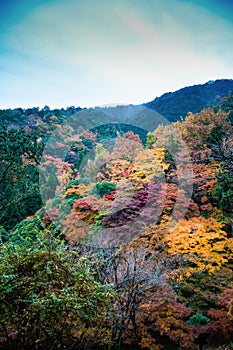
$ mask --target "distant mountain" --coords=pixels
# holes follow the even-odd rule
[[[170,121],[175,121],[181,117],[185,117],[189,112],[198,113],[204,108],[210,106],[212,107],[221,105],[221,98],[226,96],[233,91],[233,79],[222,79],[220,80],[210,81],[206,83],[187,87],[181,89],[174,92],[166,93],[159,97],[156,97],[153,101],[143,104],[145,106],[161,114]]]
[[[154,130],[159,124],[164,124],[168,122],[179,120],[181,116],[184,117],[190,112],[197,113],[208,106],[213,107],[224,107],[221,99],[229,95],[233,90],[233,79],[222,79],[220,80],[210,81],[206,83],[182,88],[174,92],[168,92],[150,102],[139,105],[128,105],[106,106],[91,108],[70,107],[58,109],[51,109],[47,106],[41,109],[36,107],[25,109],[20,108],[10,109],[0,109],[0,125],[20,127],[21,126],[34,129],[39,128],[46,133],[46,128],[50,129],[51,124],[61,124],[71,116],[75,116],[78,122],[84,123],[83,127],[94,128],[110,123],[126,124],[150,131]]]

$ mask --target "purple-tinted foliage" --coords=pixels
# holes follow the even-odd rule
[[[115,203],[113,203],[113,211],[104,217],[102,222],[104,227],[118,227],[123,226],[135,220],[144,222],[144,224],[158,216],[158,210],[161,214],[163,207],[161,209],[161,195],[163,195],[165,202],[166,193],[164,197],[164,192],[160,184],[151,183],[149,184],[147,183],[143,185],[143,189],[136,192],[132,195],[132,198],[129,202],[129,198],[122,197],[117,199]],[[117,208],[122,208],[118,211]]]
[[[113,211],[105,216],[102,221],[103,227],[98,230],[98,244],[110,247],[118,247],[131,241],[136,237],[144,233],[151,226],[159,222],[160,221],[166,199],[166,188],[161,184],[149,183],[151,184],[145,184],[143,189],[138,191],[133,194],[131,200],[128,198],[121,198],[117,200],[118,206],[114,202]],[[117,211],[117,207],[122,209]]]

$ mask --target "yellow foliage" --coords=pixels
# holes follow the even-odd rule
[[[153,151],[157,161],[161,166],[164,171],[169,169],[170,165],[170,163],[168,163],[165,159],[165,149],[163,148],[156,148],[151,151]]]
[[[93,186],[93,183],[90,183],[87,185],[81,183],[81,184],[74,186],[68,189],[64,194],[65,198],[67,196],[73,195],[71,194],[75,194],[85,197],[83,196],[87,196],[91,190]]]
[[[160,178],[160,179],[164,177],[164,172],[170,168],[170,164],[165,161],[165,152],[163,148],[157,148],[155,149],[147,149],[141,152],[135,157],[134,162],[134,166],[129,176],[129,179],[142,181],[145,182],[149,182],[155,178]]]
[[[127,175],[128,170],[131,168],[131,165],[129,161],[127,160],[121,159],[112,159],[111,161],[110,159],[106,165],[106,168],[104,172],[104,177],[105,175],[106,180],[110,180],[112,182],[117,183]]]
[[[199,149],[205,150],[207,148],[207,144],[208,138],[216,129],[220,128],[227,132],[232,129],[230,125],[227,120],[228,116],[224,111],[220,110],[216,112],[213,109],[209,108],[208,109],[204,109],[198,114],[194,114],[190,112],[186,118],[183,123],[177,122],[173,125],[182,132],[182,137],[189,147],[194,150]]]
[[[224,266],[228,267],[230,262],[233,257],[233,238],[227,238],[225,231],[222,230],[222,225],[212,218],[207,219],[201,218],[193,218],[190,220],[183,219],[175,229],[170,234],[165,237],[165,240],[168,246],[168,252],[171,254],[182,254],[188,256],[188,259],[197,266],[198,269],[203,270],[207,270],[212,273]],[[192,267],[188,268],[192,270]]]

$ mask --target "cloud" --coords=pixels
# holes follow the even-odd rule
[[[180,0],[167,0],[163,2],[134,0],[118,1],[100,1],[88,0],[84,2],[71,0],[66,1],[60,0],[34,7],[23,16],[19,22],[11,24],[4,35],[4,52],[0,61],[0,67],[5,73],[5,82],[7,86],[11,76],[15,83],[7,90],[21,97],[20,86],[24,85],[28,92],[28,98],[33,95],[35,101],[36,95],[47,104],[65,101],[66,105],[70,104],[92,105],[118,102],[123,103],[139,103],[147,101],[164,92],[177,89],[183,86],[223,77],[228,77],[233,74],[231,45],[233,32],[231,24],[227,20],[192,2],[184,2]]]

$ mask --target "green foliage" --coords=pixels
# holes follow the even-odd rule
[[[230,93],[232,94],[230,94],[224,98],[222,100],[222,108],[228,112],[229,114],[229,121],[230,121],[232,125],[233,123],[233,92]]]
[[[81,198],[83,197],[78,194],[73,193],[68,195],[67,195],[64,200],[63,204],[61,204],[60,208],[62,207],[64,211],[64,205],[68,205],[71,208],[76,200],[77,199]]]
[[[42,229],[42,224],[40,219],[36,217],[34,217],[30,219],[25,219],[15,226],[15,228],[11,235],[10,240],[12,243],[19,244],[25,244],[25,242],[33,242],[37,240],[41,229]]]
[[[22,157],[23,155],[38,163],[42,154],[43,148],[43,143],[38,141],[38,135],[34,132],[28,132],[27,134],[23,128],[18,129],[14,128],[8,129],[4,127],[0,129],[0,147],[1,145],[0,161],[5,163],[1,165],[6,171],[6,163],[11,165],[14,164],[22,164],[23,160]],[[1,181],[4,179],[5,171],[1,177]]]
[[[9,235],[6,230],[5,230],[3,226],[0,226],[0,242],[6,242],[8,240],[9,236]]]
[[[24,121],[25,117],[23,115],[23,111],[20,107],[19,109],[13,109],[15,110],[8,109],[4,110],[0,110],[0,114],[1,122],[5,124],[17,124],[21,125]]]
[[[231,342],[227,345],[224,345],[217,348],[217,350],[232,350],[233,348],[233,342]]]
[[[193,113],[199,113],[203,109],[209,106],[213,106],[220,105],[221,103],[220,99],[227,95],[233,91],[233,79],[221,79],[223,80],[210,81],[204,84],[202,84],[186,87],[172,93],[171,92],[163,94],[163,95],[150,102],[145,104],[145,106],[152,109],[161,114],[165,117],[170,121],[174,121],[178,120],[181,116],[184,117],[191,111]]]
[[[146,142],[146,147],[147,149],[151,149],[154,143],[156,142],[157,136],[155,132],[148,132]]]
[[[86,146],[84,149],[79,151],[78,154],[78,159],[75,164],[75,165],[78,170],[84,160],[89,151],[89,150]]]
[[[10,229],[18,222],[26,217],[35,213],[35,211],[41,207],[41,200],[39,190],[39,176],[37,166],[41,157],[43,149],[43,142],[38,140],[38,136],[36,132],[26,132],[23,128],[19,129],[8,129],[4,127],[0,129],[0,191],[1,195],[0,214],[0,222],[6,229]]]
[[[77,179],[71,180],[66,188],[66,190],[67,190],[71,188],[79,185],[80,184],[88,185],[90,183],[90,179],[85,177],[80,177]]]
[[[223,210],[223,213],[227,216],[232,216],[233,212],[233,149],[232,144],[233,146],[233,141],[232,130],[228,130],[232,132],[227,136],[229,137],[225,137],[223,144],[215,148],[213,155],[216,160],[220,163],[220,167],[218,173],[216,174],[217,184],[213,192],[213,197],[216,202],[217,207]]]
[[[41,187],[41,192],[43,200],[46,201],[49,199],[53,198],[55,196],[55,192],[59,182],[56,175],[56,171],[55,167],[51,166],[49,166],[47,171],[49,174],[48,179],[47,179],[45,188]],[[42,174],[41,177],[42,179]]]
[[[40,109],[36,107],[25,109],[19,108],[13,109],[6,109],[0,110],[0,118],[2,123],[6,125],[25,126],[23,125],[33,126],[36,124],[34,119],[42,120],[47,127],[54,123],[55,120],[57,123],[61,123],[68,117],[75,113],[79,112],[82,108],[73,106],[65,108],[57,109],[51,109],[47,106],[43,107],[45,108]],[[48,132],[48,127],[47,130]]]
[[[195,343],[202,344],[208,335],[210,343],[223,344],[232,340],[232,212],[233,204],[232,129],[227,117],[232,118],[232,94],[219,102],[221,97],[233,90],[233,81],[223,80],[178,90],[178,92],[166,94],[146,105],[173,120],[185,115],[188,111],[199,112],[204,106],[213,105],[214,109],[206,109],[197,114],[189,113],[188,117],[171,125],[160,125],[146,136],[146,131],[130,124],[146,116],[134,106],[119,106],[115,108],[99,108],[82,111],[90,125],[97,115],[102,117],[103,125],[88,130],[78,129],[77,114],[69,119],[69,126],[62,127],[58,124],[78,110],[74,107],[51,111],[49,107],[0,111],[2,123],[9,125],[0,129],[0,299],[0,343],[6,343],[8,349],[102,349],[110,340],[110,332],[114,345],[130,347],[134,342],[145,348],[158,349],[168,340],[167,348],[178,346],[188,350]],[[183,155],[179,135],[189,146],[194,174],[193,196],[187,213],[175,228],[168,233],[167,225],[179,194],[180,202],[185,203],[185,194],[179,190],[179,164],[175,164],[176,157]],[[56,141],[51,132],[55,131],[68,139],[70,150],[63,163],[60,150],[66,149],[62,138],[53,152],[53,157],[45,162],[47,174],[40,177],[47,185],[43,198],[46,202],[44,208],[34,214],[42,205],[40,197],[38,166],[43,149],[43,142],[49,139]],[[121,243],[133,236],[133,240],[122,248]],[[161,176],[167,182],[161,185],[156,182]],[[182,172],[186,171],[186,157],[182,162]],[[156,210],[161,207],[161,215],[155,220]],[[108,123],[110,116],[114,116],[117,123]],[[111,241],[117,246],[119,240],[120,249],[111,248]],[[117,296],[110,289],[108,283],[112,283]],[[133,247],[132,254],[127,253],[129,247]],[[101,248],[107,241],[109,248]],[[222,330],[227,323],[227,334]],[[219,110],[220,102],[225,112]],[[120,238],[124,232],[126,240]],[[66,244],[61,238],[66,238]]]
[[[209,323],[210,321],[211,320],[207,317],[201,314],[197,314],[199,313],[193,315],[189,318],[188,323],[189,325],[198,326],[204,325]]]
[[[120,115],[122,118],[121,122],[113,123],[115,124],[105,123],[105,124],[92,129],[92,131],[96,133],[98,142],[104,142],[114,140],[119,134],[122,135],[132,130],[134,134],[138,134],[144,145],[146,141],[147,131],[135,125],[133,125],[134,123],[131,125],[127,119],[127,112],[130,116],[130,113],[128,111],[129,106],[117,106],[113,108],[109,107],[106,111],[112,115]],[[128,124],[123,124],[124,117],[126,117],[125,120],[126,118]]]
[[[101,159],[106,155],[106,151],[102,143],[98,143],[96,146],[95,151],[95,160],[97,160]]]
[[[108,194],[115,190],[116,188],[116,184],[112,182],[103,181],[103,182],[96,183],[93,188],[91,192],[91,194],[96,194],[101,197],[102,197],[106,194]]]
[[[110,299],[113,295],[110,290],[94,280],[90,272],[90,267],[86,257],[80,257],[78,253],[67,249],[63,242],[51,237],[49,232],[39,233],[37,241],[25,240],[23,245],[18,245],[11,241],[3,245],[0,251],[0,298],[3,302],[0,306],[1,321],[0,326],[0,338],[5,340],[9,348],[14,349],[51,349],[64,347],[82,349],[91,343],[95,344],[107,342],[106,315],[107,308],[110,309]]]
[[[53,198],[50,205],[50,208],[58,208],[61,204],[61,198],[60,194],[56,194]]]
[[[218,180],[218,184],[213,193],[213,197],[218,203],[218,207],[222,209],[227,214],[232,214],[233,202],[233,178],[226,173],[219,173]]]

